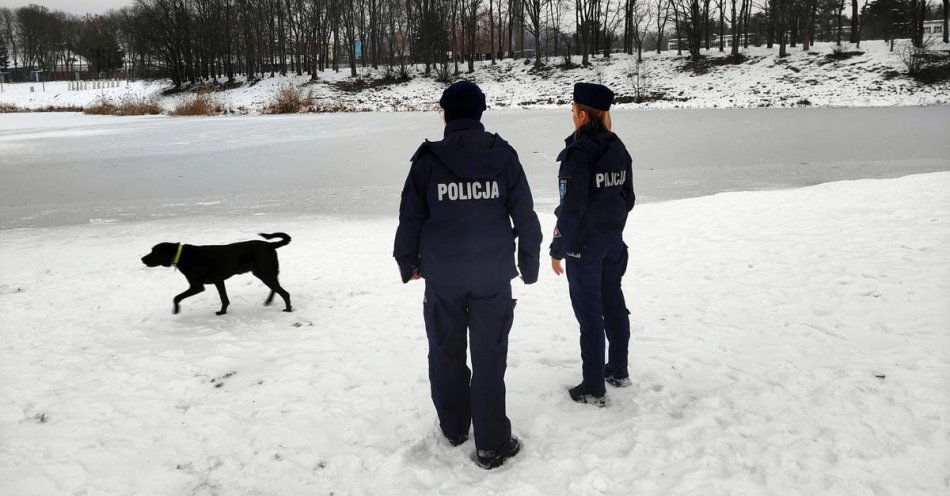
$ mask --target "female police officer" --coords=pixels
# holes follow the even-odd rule
[[[628,213],[633,207],[635,198],[632,183],[632,161],[623,143],[612,131],[609,111],[614,95],[607,87],[598,84],[577,83],[574,88],[574,100],[572,111],[575,132],[566,139],[566,147],[557,158],[560,163],[559,179],[560,205],[556,210],[557,224],[550,250],[553,271],[559,276],[563,271],[560,260],[567,258],[567,275],[573,309],[580,326],[580,343],[583,366],[583,382],[568,391],[574,401],[605,406],[607,402],[605,381],[618,388],[630,385],[627,363],[629,332],[629,317],[621,287],[621,279],[626,269],[628,254],[622,236]],[[605,334],[609,344],[608,360],[605,365]]]
[[[429,374],[432,397],[444,436],[455,446],[467,441],[469,426],[473,423],[478,465],[488,469],[499,466],[520,450],[520,442],[511,435],[511,426],[505,410],[505,382],[508,336],[512,324],[515,301],[511,297],[510,280],[518,275],[514,261],[515,237],[518,241],[518,266],[525,284],[537,281],[541,234],[526,176],[513,148],[496,134],[486,133],[480,121],[486,98],[476,84],[462,80],[446,89],[440,101],[446,123],[443,141],[424,143],[413,156],[410,171],[403,190],[394,253],[404,281],[425,278],[424,317],[429,345]],[[471,334],[472,372],[466,365],[466,331]]]

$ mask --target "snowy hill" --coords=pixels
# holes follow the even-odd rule
[[[429,399],[421,312],[422,284],[400,285],[390,253],[395,220],[264,214],[3,231],[0,248],[0,493],[20,496],[72,494],[267,495],[318,494],[598,495],[855,494],[933,495],[945,493],[950,475],[950,304],[950,172],[891,179],[848,181],[782,191],[729,193],[636,207],[625,235],[632,250],[625,285],[632,312],[631,371],[634,387],[611,391],[612,406],[600,410],[572,403],[565,390],[579,378],[580,360],[565,281],[544,272],[537,286],[514,285],[519,304],[511,337],[508,375],[509,415],[526,448],[498,472],[486,473],[471,463],[472,442],[453,449],[440,437]],[[181,315],[172,315],[170,298],[186,285],[175,271],[143,268],[138,260],[155,242],[180,240],[198,244],[244,240],[270,230],[288,231],[295,240],[280,252],[283,283],[295,297],[295,314],[261,306],[267,291],[249,275],[230,280],[231,312],[219,318],[213,289],[186,301]],[[544,230],[549,233],[555,219],[543,215]]]
[[[636,85],[630,76],[636,71],[635,57],[617,53],[608,60],[597,56],[590,67],[567,70],[553,66],[561,61],[552,59],[548,67],[538,71],[522,60],[503,60],[493,67],[487,62],[479,63],[473,75],[460,74],[475,79],[485,90],[490,108],[548,108],[569,105],[571,87],[575,81],[601,82],[612,87],[618,95],[621,108],[678,108],[745,107],[928,105],[950,103],[950,80],[926,84],[905,75],[906,70],[897,54],[880,41],[865,41],[859,49],[845,44],[837,55],[831,43],[818,43],[809,53],[793,48],[786,59],[777,59],[776,50],[752,47],[743,50],[744,62],[730,65],[716,49],[709,51],[708,67],[703,75],[682,69],[688,60],[674,52],[644,53],[643,81]],[[317,108],[335,111],[434,110],[444,85],[416,71],[408,82],[385,78],[384,70],[360,69],[360,79],[350,79],[347,67],[338,72],[324,71],[314,83],[308,76],[268,77],[248,85],[243,79],[237,87],[207,86],[227,113],[260,113],[278,91],[289,84],[314,93]],[[167,111],[190,94],[163,95],[167,82],[135,82],[115,88],[69,91],[66,82],[47,83],[45,91],[37,84],[10,84],[0,96],[0,102],[22,109],[40,109],[48,107],[86,107],[103,97],[117,99],[125,95],[156,97]],[[634,104],[637,85],[644,102]],[[947,55],[950,47],[937,44],[936,49]]]

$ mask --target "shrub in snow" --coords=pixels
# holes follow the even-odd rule
[[[103,95],[94,103],[84,108],[83,113],[93,115],[110,115],[121,116],[144,115],[156,115],[162,113],[162,108],[155,99],[130,95],[126,95],[122,97],[117,101],[111,99]]]
[[[635,103],[642,103],[649,90],[650,82],[650,69],[646,62],[640,61],[636,59],[632,59],[632,67],[629,76],[630,83],[633,89]]]
[[[443,83],[447,83],[451,82],[452,78],[452,74],[450,69],[450,65],[447,58],[434,65],[435,75],[436,81]]]
[[[940,57],[932,53],[932,48],[936,44],[937,40],[933,35],[921,41],[920,45],[915,45],[910,41],[906,41],[898,51],[898,55],[906,68],[909,75],[914,76],[919,76],[930,66],[935,62],[941,62]],[[946,60],[942,60],[946,65],[950,65]]]
[[[304,93],[293,85],[289,84],[278,91],[264,108],[262,113],[269,114],[281,114],[298,113],[302,111],[314,111],[315,98],[311,89]]]
[[[38,107],[20,107],[12,103],[0,102],[0,113],[34,112],[82,112],[84,108],[73,105],[49,105]]]
[[[209,94],[203,91],[199,91],[192,96],[181,99],[169,115],[176,116],[206,116],[217,115],[225,112],[225,107]]]

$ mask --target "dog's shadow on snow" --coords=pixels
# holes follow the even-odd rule
[[[297,331],[315,326],[305,305],[298,306],[291,312],[283,312],[279,305],[264,306],[262,301],[239,301],[233,301],[226,315],[216,315],[214,304],[206,305],[196,305],[192,308],[182,308],[178,314],[173,314],[170,302],[167,309],[148,311],[141,321],[151,327],[160,327],[166,334],[181,335],[207,335],[221,332],[247,334],[267,334],[273,332],[282,332]]]

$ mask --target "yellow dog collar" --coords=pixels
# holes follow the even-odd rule
[[[172,262],[172,267],[177,267],[178,264],[180,259],[183,247],[183,244],[179,243],[176,254],[175,255]]]

